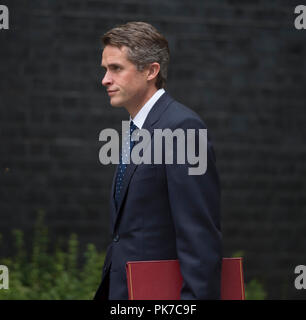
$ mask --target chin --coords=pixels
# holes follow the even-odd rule
[[[122,105],[112,104],[111,105],[112,107],[117,108],[122,107]]]
[[[111,106],[114,107],[121,107],[124,105],[119,101],[115,101],[111,99],[110,102]]]

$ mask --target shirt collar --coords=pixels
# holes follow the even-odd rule
[[[157,90],[153,95],[145,104],[139,111],[133,119],[130,116],[130,121],[133,120],[134,124],[140,129],[141,129],[145,121],[148,114],[158,99],[164,94],[165,90],[162,88],[158,90]]]

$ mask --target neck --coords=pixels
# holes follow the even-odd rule
[[[126,109],[129,113],[132,119],[134,119],[134,118],[140,110],[151,97],[156,93],[158,89],[154,86],[155,87],[150,88],[143,96],[139,97],[137,103],[134,103],[129,106],[126,106]]]

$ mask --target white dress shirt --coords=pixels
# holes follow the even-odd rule
[[[130,118],[139,129],[141,129],[145,121],[148,114],[158,99],[164,94],[165,90],[162,88],[158,90],[154,93],[154,94],[145,104],[139,111],[133,119]]]
[[[154,105],[160,97],[164,94],[165,90],[162,88],[158,90],[153,94],[153,95],[145,104],[139,111],[133,119],[130,117],[130,122],[132,119],[134,123],[137,127],[139,129],[141,129],[146,119],[148,114]],[[123,134],[122,161],[125,164],[130,163],[129,157],[130,151],[130,135],[129,131],[128,131]]]

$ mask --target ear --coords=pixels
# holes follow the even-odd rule
[[[148,81],[152,80],[156,78],[160,70],[160,64],[156,62],[152,63],[151,63],[148,68],[148,74],[147,79]]]

